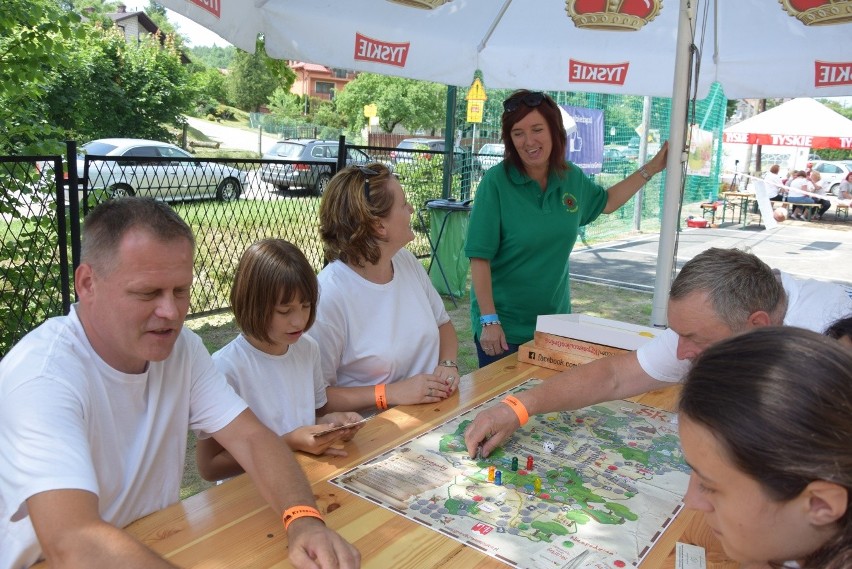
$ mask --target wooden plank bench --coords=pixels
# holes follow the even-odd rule
[[[803,208],[805,215],[805,219],[810,220],[815,212],[821,207],[819,203],[796,203],[783,201],[781,202],[772,202],[778,207],[786,208],[788,212],[788,220],[790,217],[790,206]]]
[[[840,219],[840,214],[843,213],[843,220],[846,221],[848,220],[849,212],[849,205],[842,204],[834,204],[835,208],[835,220]]]

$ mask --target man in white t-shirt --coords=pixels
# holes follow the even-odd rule
[[[120,528],[141,517],[178,501],[188,429],[211,435],[240,462],[278,513],[287,513],[291,507],[315,508],[312,491],[288,447],[259,421],[218,372],[199,337],[182,326],[188,310],[193,273],[194,238],[189,227],[167,205],[150,199],[124,198],[99,204],[86,218],[80,264],[74,275],[79,301],[68,316],[52,318],[24,337],[0,363],[0,445],[4,457],[0,464],[0,568],[22,569],[44,558],[53,566],[97,567],[174,567]],[[358,551],[322,523],[318,513],[292,519],[288,532],[290,562],[299,567],[358,567]]]
[[[776,325],[798,326],[822,333],[835,321],[852,313],[852,290],[836,284],[810,280],[800,280],[773,270],[756,256],[734,249],[710,248],[686,263],[672,284],[668,307],[668,329],[636,351],[600,359],[560,373],[537,386],[514,396],[530,415],[581,408],[605,401],[628,398],[681,381],[685,376],[693,359],[714,343],[757,327]],[[483,457],[487,456],[519,427],[519,415],[508,405],[499,404],[479,413],[465,433],[467,448],[473,457],[480,446]]]

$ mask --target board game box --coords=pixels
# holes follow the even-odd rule
[[[627,401],[609,402],[574,411],[536,415],[487,458],[468,456],[463,437],[466,427],[480,411],[541,381],[532,379],[391,450],[330,480],[333,484],[515,567],[535,569],[619,569],[639,564],[682,507],[690,470],[682,458],[675,414]]]

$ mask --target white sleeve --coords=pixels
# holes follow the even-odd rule
[[[346,337],[345,318],[335,296],[333,286],[329,283],[325,288],[321,282],[320,287],[320,301],[317,307],[317,314],[315,322],[307,334],[317,342],[319,349],[321,379],[327,386],[337,386],[337,374],[347,341]]]
[[[192,363],[192,376],[190,390],[190,427],[200,439],[215,433],[226,426],[248,407],[244,400],[240,397],[215,365],[211,356],[198,336],[184,328],[181,336],[186,336],[187,344],[186,349],[191,351]]]
[[[413,262],[412,270],[416,276],[418,281],[423,289],[433,313],[438,328],[450,320],[442,299],[432,283],[428,273],[417,258],[411,253],[410,257]]]
[[[688,360],[678,360],[677,355],[678,336],[672,329],[667,329],[637,350],[637,357],[640,365],[645,372],[658,381],[671,382],[681,382],[685,377],[692,363]]]
[[[320,353],[317,342],[312,338],[305,336],[301,341],[309,341],[310,345],[309,355],[314,389],[315,405],[316,410],[327,404],[327,394],[326,390],[328,383],[323,378],[321,363]]]

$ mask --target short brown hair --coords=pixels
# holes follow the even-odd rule
[[[123,238],[131,229],[142,229],[164,243],[185,238],[195,249],[195,240],[191,229],[184,220],[165,203],[146,197],[123,197],[102,202],[87,214],[82,231],[81,262],[90,265],[98,271],[109,274],[115,266],[117,249]]]
[[[231,289],[230,300],[236,323],[245,335],[270,344],[269,328],[275,309],[279,304],[288,303],[297,297],[311,304],[310,315],[304,330],[309,330],[315,320],[318,297],[318,284],[315,272],[301,250],[290,242],[280,239],[264,239],[253,244],[244,252],[239,262]]]
[[[502,128],[501,133],[508,162],[512,163],[519,171],[527,173],[519,154],[512,141],[511,134],[512,128],[534,110],[539,110],[549,128],[552,141],[552,148],[549,160],[549,171],[561,172],[567,170],[565,155],[567,143],[567,137],[561,113],[557,104],[549,95],[542,93],[543,97],[541,104],[531,107],[521,103],[524,98],[535,93],[527,90],[517,90],[504,103],[511,101],[519,101],[516,109],[510,112],[504,111],[502,115]]]
[[[393,206],[394,196],[387,186],[392,175],[389,169],[381,163],[371,163],[364,166],[350,166],[339,171],[329,183],[323,195],[319,208],[320,234],[323,243],[326,260],[330,262],[339,259],[344,262],[363,266],[365,261],[371,264],[377,263],[380,257],[379,239],[375,230],[377,222],[389,214]],[[366,193],[369,188],[369,199]],[[373,171],[375,175],[366,172]]]

